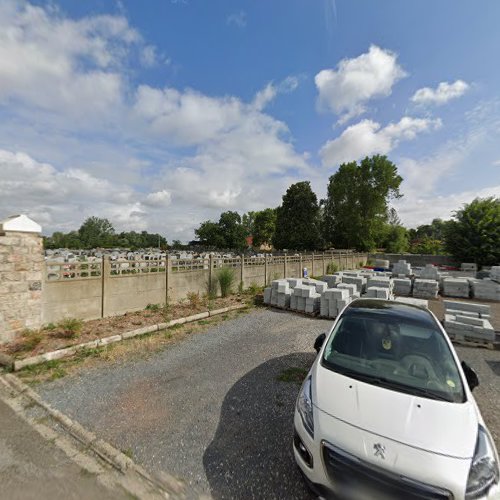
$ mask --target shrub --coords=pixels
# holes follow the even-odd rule
[[[201,306],[202,301],[201,300],[200,294],[197,292],[188,292],[187,297],[188,301],[191,307],[195,309]]]
[[[333,274],[338,271],[338,267],[336,263],[334,262],[329,262],[327,265],[326,274]]]
[[[42,341],[43,337],[41,333],[37,331],[26,329],[21,333],[21,337],[8,346],[11,353],[22,352],[27,352],[31,351]]]
[[[57,332],[57,336],[63,338],[73,338],[77,336],[83,326],[83,322],[81,319],[73,318],[66,318],[62,320],[58,323],[59,330],[58,328]]]
[[[227,297],[231,292],[232,287],[234,283],[235,278],[233,270],[229,268],[222,268],[218,271],[217,275],[222,297]]]
[[[256,295],[261,292],[262,292],[263,288],[256,283],[254,282],[252,282],[248,289],[249,294],[252,295]]]
[[[217,297],[218,285],[218,281],[217,277],[213,276],[212,275],[211,279],[209,278],[206,283],[206,293],[209,300],[213,300]]]
[[[160,305],[158,304],[147,304],[145,310],[153,312],[158,312],[160,309]]]

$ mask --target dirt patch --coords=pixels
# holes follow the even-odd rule
[[[166,307],[153,304],[148,306],[145,310],[128,313],[122,315],[83,322],[74,318],[68,318],[56,324],[50,324],[37,331],[27,330],[14,341],[0,346],[0,352],[13,356],[16,360],[91,341],[105,337],[116,335],[140,328],[204,312],[223,308],[234,305],[252,302],[252,297],[243,294],[235,296],[210,300],[200,297],[196,300],[180,302]]]

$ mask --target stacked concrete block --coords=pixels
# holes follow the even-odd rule
[[[396,296],[395,301],[408,304],[413,305],[424,308],[428,308],[428,300],[408,297],[397,297]]]
[[[359,275],[357,276],[343,276],[342,281],[342,283],[347,284],[354,284],[356,287],[357,292],[361,293],[365,293],[364,292],[366,288],[367,280],[365,277]]]
[[[427,264],[420,272],[419,274],[419,278],[427,280],[429,280],[429,279],[438,281],[440,277],[440,273],[437,267],[436,267],[431,264]]]
[[[320,309],[320,302],[321,294],[317,293],[316,293],[311,297],[309,297],[305,299],[305,312],[308,313],[314,313],[319,311]]]
[[[467,272],[471,272],[476,273],[477,271],[477,264],[473,263],[462,263],[461,266],[461,271]]]
[[[374,265],[375,268],[378,268],[389,269],[390,265],[390,264],[389,260],[381,259],[376,259]]]
[[[472,280],[472,287],[473,297],[478,299],[487,300],[500,301],[500,284],[490,279]]]
[[[393,265],[393,267],[392,272],[393,276],[410,276],[412,273],[412,269],[410,263],[407,263],[406,260],[399,260],[398,262]]]
[[[412,285],[412,281],[408,278],[394,278],[393,281],[394,287],[393,291],[396,296],[403,296],[407,297],[411,295]]]
[[[324,275],[323,277],[323,281],[327,283],[327,288],[332,288],[336,287],[336,285],[342,282],[342,276],[338,274],[335,274],[331,275]]]
[[[335,288],[328,288],[323,294],[320,300],[320,312],[322,316],[335,318],[339,313],[352,299],[349,294],[349,289]]]
[[[367,289],[372,287],[381,288],[387,288],[391,294],[394,286],[393,281],[390,277],[382,276],[375,276],[370,278],[369,278],[367,282]]]
[[[444,278],[443,281],[443,294],[450,297],[469,298],[470,292],[469,280],[466,278]]]
[[[288,283],[291,289],[293,289],[297,286],[301,284],[302,284],[303,280],[302,278],[286,278],[286,280]]]
[[[470,340],[495,341],[495,332],[489,320],[482,318],[477,318],[466,315],[452,314],[448,311],[446,311],[445,316],[444,327],[448,334],[453,339]]]
[[[264,289],[264,303],[266,304],[270,304],[271,302],[271,296],[272,288],[270,287]]]
[[[466,302],[450,301],[444,299],[443,304],[445,308],[445,314],[464,315],[480,318],[487,319],[491,319],[491,309],[489,305]]]
[[[492,266],[490,272],[490,279],[496,282],[500,283],[500,266]]]
[[[370,298],[375,298],[379,299],[388,300],[392,299],[391,291],[387,288],[383,287],[379,287],[371,286],[373,287],[368,287],[366,291],[365,297]]]
[[[343,289],[347,290],[350,297],[354,295],[353,294],[357,292],[357,288],[355,284],[341,283],[338,286],[337,284],[337,289]]]
[[[413,297],[420,298],[428,299],[437,298],[438,293],[439,289],[439,282],[432,279],[415,279],[413,283]]]
[[[316,289],[316,292],[321,293],[328,288],[328,286],[327,282],[309,278],[311,279],[303,279],[302,282],[303,285],[312,286]]]

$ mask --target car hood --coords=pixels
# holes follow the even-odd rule
[[[478,426],[478,417],[473,403],[469,401],[462,403],[451,403],[429,399],[399,392],[357,380],[334,372],[317,364],[313,380],[313,401],[315,406],[333,418],[340,420],[347,424],[406,445],[427,451],[457,458],[472,458],[475,446]]]

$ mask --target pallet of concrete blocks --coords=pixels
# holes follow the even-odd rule
[[[392,300],[393,298],[391,291],[388,289],[389,288],[372,286],[367,288],[366,293],[363,297],[370,298],[375,298],[385,300]]]
[[[337,289],[343,289],[347,290],[352,301],[353,300],[361,296],[360,292],[357,291],[357,288],[355,284],[343,283],[341,283],[337,285]]]
[[[442,284],[443,282],[443,294],[448,297],[469,298],[470,294],[470,289],[469,280],[466,278],[444,278]]]
[[[431,264],[428,264],[419,272],[418,277],[421,279],[430,280],[434,280],[438,281],[441,275],[438,269],[438,268]]]
[[[477,264],[473,263],[461,263],[461,268],[460,266],[461,271],[468,272],[476,273],[477,271]]]
[[[388,289],[390,294],[392,294],[393,286],[394,286],[392,278],[384,276],[376,276],[369,278],[367,282],[367,289],[372,287],[381,288],[386,288]]]
[[[287,281],[285,280],[275,280],[271,283],[271,287],[266,288],[264,291],[264,303],[267,304],[284,308],[289,306],[290,301],[290,297],[292,292]]]
[[[389,260],[381,259],[376,259],[374,265],[375,268],[389,269],[390,265],[390,261]]]
[[[324,275],[322,279],[323,281],[327,283],[327,288],[335,288],[337,284],[338,284],[342,282],[342,275],[338,274],[334,274],[330,275]]]
[[[344,307],[352,301],[352,297],[349,296],[349,289],[329,288],[322,295],[320,301],[320,315],[326,317],[335,318],[340,312]]]
[[[428,300],[409,297],[396,297],[394,300],[397,302],[408,304],[423,308],[427,308],[428,310]]]
[[[317,293],[323,293],[328,287],[328,286],[327,282],[319,280],[311,279],[305,279],[301,282],[305,285],[314,286]]]
[[[445,309],[445,316],[444,327],[450,338],[454,340],[474,342],[492,342],[496,340],[496,334],[490,322],[490,310],[489,306],[478,304],[444,301]]]
[[[490,279],[483,279],[479,280],[472,280],[472,293],[474,298],[485,300],[500,301],[500,284]]]
[[[394,288],[393,289],[393,293],[397,296],[402,296],[407,297],[411,295],[412,287],[412,281],[408,278],[394,278],[393,281]]]
[[[360,294],[364,293],[365,289],[366,289],[367,279],[364,277],[359,275],[355,276],[348,275],[344,275],[342,278],[342,283],[345,284],[352,284],[356,286],[356,291],[360,293]]]
[[[395,276],[410,276],[412,273],[412,269],[410,264],[405,261],[407,260],[399,260],[398,262],[393,265],[392,271],[392,275]]]
[[[490,272],[490,279],[496,282],[500,283],[500,266],[492,266]]]
[[[415,279],[413,283],[413,297],[419,298],[430,299],[437,298],[439,289],[439,284],[437,281],[430,279]]]
[[[317,298],[317,293],[314,286],[302,284],[296,286],[292,293],[290,301],[290,308],[299,311],[306,312],[306,299],[311,298]],[[319,300],[318,302],[318,310],[319,308]]]

